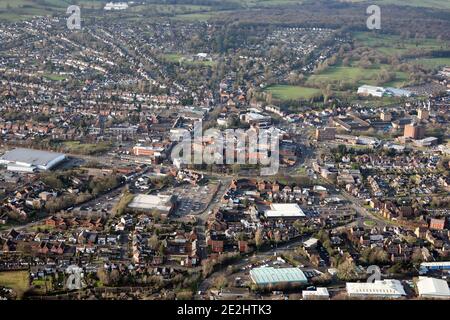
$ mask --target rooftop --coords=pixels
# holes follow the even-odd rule
[[[427,277],[419,277],[419,281],[417,283],[418,292],[420,296],[430,296],[437,297],[450,298],[450,290],[448,285],[446,281],[439,279]]]
[[[255,268],[250,271],[250,275],[252,280],[257,284],[263,285],[268,284],[286,283],[287,282],[293,283],[298,282],[307,283],[307,279],[303,272],[298,268],[283,268],[263,267]]]
[[[278,203],[274,203],[272,204],[271,205],[271,209],[266,211],[265,213],[266,217],[304,217],[305,215],[303,211],[299,206],[298,204],[292,203],[286,203],[282,204]]]
[[[65,158],[64,154],[38,150],[19,148],[6,152],[0,159],[0,163],[11,164],[9,163],[14,163],[18,165],[30,166],[34,166],[42,168],[49,169],[53,165]]]
[[[135,209],[139,209],[150,210],[154,209],[162,211],[170,211],[173,206],[174,195],[152,195],[140,194],[136,195],[132,202],[129,205],[130,208]]]
[[[372,283],[346,283],[346,287],[348,295],[357,295],[380,296],[405,296],[406,294],[402,285],[400,281],[396,280],[391,280],[388,279],[384,280],[377,280]]]

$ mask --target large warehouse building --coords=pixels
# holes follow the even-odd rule
[[[376,280],[372,283],[346,283],[346,288],[348,296],[353,297],[366,297],[389,298],[401,298],[402,296],[406,296],[403,286],[399,280],[391,279],[387,279],[385,280]]]
[[[172,213],[175,208],[176,201],[176,197],[172,195],[161,195],[163,194],[153,195],[139,194],[135,196],[135,197],[128,206],[131,210],[145,212],[157,212],[164,216],[168,216]]]
[[[450,299],[450,290],[447,281],[441,279],[426,277],[419,277],[417,284],[417,290],[420,298],[444,299]]]
[[[298,204],[292,203],[272,203],[269,211],[268,209],[265,213],[266,218],[271,219],[279,219],[292,220],[296,220],[300,218],[305,217],[305,214]]]
[[[262,287],[269,286],[274,286],[287,284],[298,285],[307,283],[307,279],[305,275],[300,268],[284,268],[262,267],[258,267],[260,268],[255,268],[250,271],[250,276],[252,281],[257,285]]]
[[[7,169],[10,171],[24,172],[45,171],[49,170],[53,168],[57,165],[64,161],[67,157],[63,154],[57,153],[38,150],[19,148],[17,148],[7,152],[2,156],[0,158],[0,164],[7,165]]]

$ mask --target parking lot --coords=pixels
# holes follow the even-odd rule
[[[211,183],[202,186],[196,185],[198,186],[187,184],[176,187],[170,188],[167,191],[172,194],[176,195],[178,198],[178,205],[177,209],[174,214],[175,217],[181,217],[190,214],[194,214],[199,213],[205,209],[206,209],[217,189],[218,185],[217,183]]]

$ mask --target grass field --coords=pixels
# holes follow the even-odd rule
[[[64,76],[59,75],[55,74],[45,74],[44,77],[45,78],[49,80],[56,81],[61,81],[66,79],[66,77]]]
[[[415,63],[424,66],[424,67],[433,69],[445,66],[450,66],[450,58],[423,58],[419,59],[411,60]]]
[[[415,50],[430,51],[435,50],[450,49],[450,43],[439,41],[435,39],[403,39],[399,36],[393,35],[384,35],[386,34],[379,35],[368,32],[359,32],[355,34],[355,39],[359,45],[373,48],[382,53],[388,55],[402,55],[408,52]]]
[[[182,14],[176,15],[173,19],[175,20],[186,21],[190,22],[195,21],[205,22],[219,14],[219,12],[213,12],[192,13],[188,14]]]
[[[449,9],[450,11],[450,1],[446,0],[406,0],[408,1],[400,0],[375,0],[374,3],[385,4],[390,4],[401,5],[419,7],[423,7],[439,9]]]
[[[70,153],[86,155],[90,155],[99,154],[106,152],[111,148],[111,145],[107,143],[103,142],[102,142],[95,144],[87,144],[81,143],[78,141],[67,141],[63,143],[63,144],[65,151],[65,152]]]
[[[373,227],[375,226],[375,222],[371,220],[365,220],[364,223],[365,226],[369,227]]]
[[[381,72],[382,68],[391,69],[388,65],[375,66],[369,69],[365,69],[354,66],[348,66],[337,65],[328,68],[324,71],[318,74],[313,75],[308,78],[307,84],[313,86],[317,86],[321,84],[327,84],[340,81],[354,83],[359,86],[359,85],[368,84],[375,85],[377,75]],[[403,72],[396,72],[396,78],[394,81],[384,84],[384,86],[389,86],[398,87],[404,85],[408,80],[408,75]]]
[[[151,11],[156,13],[167,14],[187,14],[195,12],[209,11],[213,9],[209,6],[201,5],[194,5],[172,4],[143,4],[139,5],[130,7],[130,12],[138,12]]]
[[[0,0],[0,21],[15,21],[28,19],[33,16],[42,16],[51,15],[56,13],[61,14],[65,14],[67,8],[74,3],[70,0],[42,0],[37,2],[32,0]],[[81,8],[92,9],[98,9],[104,7],[104,2],[93,0],[81,0],[76,2]]]
[[[265,91],[272,93],[273,97],[277,99],[285,100],[289,100],[310,99],[321,95],[321,91],[320,89],[304,87],[300,86],[284,85],[276,85],[268,87]]]
[[[0,286],[8,287],[12,289],[16,292],[19,299],[22,298],[23,294],[29,289],[29,275],[27,271],[10,271],[6,272],[0,272]]]
[[[374,0],[369,3],[373,4],[384,5],[382,4],[389,5],[396,5],[405,6],[422,7],[426,8],[445,9],[450,9],[450,1],[446,0]],[[367,2],[367,0],[340,0],[343,2]]]

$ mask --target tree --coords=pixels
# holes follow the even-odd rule
[[[227,278],[223,275],[220,275],[214,279],[214,287],[218,289],[222,289],[228,286],[228,282]]]
[[[113,269],[115,270],[112,270],[109,276],[110,284],[114,286],[118,285],[120,281],[121,277],[120,273],[117,269]]]
[[[159,241],[157,235],[153,235],[148,241],[148,243],[151,249],[156,250],[159,248]]]
[[[337,275],[339,279],[346,281],[350,280],[355,279],[357,275],[356,271],[356,267],[353,261],[347,260],[340,264],[337,269]]]
[[[418,264],[422,262],[423,262],[423,257],[422,252],[420,248],[415,248],[412,255],[411,259],[414,264]]]
[[[257,248],[259,249],[262,245],[264,241],[263,238],[263,233],[261,229],[262,228],[258,228],[255,233],[255,243]]]
[[[178,292],[176,295],[177,300],[192,300],[193,295],[192,291],[188,290],[185,290]]]
[[[213,260],[209,259],[208,259],[204,261],[202,267],[202,273],[204,278],[205,278],[211,274],[214,268],[215,263]]]
[[[109,273],[104,267],[100,267],[97,272],[97,276],[102,284],[108,286],[110,283],[110,277]]]

